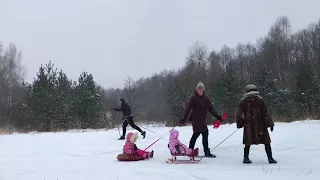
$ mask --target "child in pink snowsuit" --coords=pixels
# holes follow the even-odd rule
[[[170,131],[169,147],[170,151],[171,151],[172,155],[177,155],[181,154],[189,156],[197,156],[198,154],[198,148],[195,149],[195,150],[187,148],[185,145],[180,142],[178,138],[179,136],[179,131],[175,129],[174,129]]]
[[[153,157],[153,155],[154,151],[149,152],[138,149],[136,145],[135,144],[137,138],[137,134],[134,134],[131,132],[127,134],[125,145],[123,147],[123,153],[126,154],[132,155],[136,154],[144,159],[148,159]]]

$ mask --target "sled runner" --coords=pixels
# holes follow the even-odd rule
[[[195,157],[190,157],[190,160],[185,160],[187,159],[183,160],[177,160],[175,156],[174,158],[168,158],[166,161],[166,163],[171,164],[195,164],[200,162],[203,158],[202,156],[200,159],[195,159]]]
[[[169,147],[169,143],[168,146],[168,147],[170,151],[170,153],[172,157],[173,158],[168,158],[167,163],[176,164],[191,164],[200,162],[202,160],[202,156],[200,159],[195,159],[195,157],[198,157],[198,149],[196,149],[194,153],[192,155],[182,154],[173,154]],[[177,160],[177,157],[188,157],[191,159],[187,160]]]
[[[117,157],[118,160],[121,161],[139,161],[144,159],[136,154],[131,155],[125,154],[119,154]]]
[[[166,159],[166,163],[171,164],[196,164],[200,162],[202,160],[174,160],[170,158],[169,157],[167,161]]]

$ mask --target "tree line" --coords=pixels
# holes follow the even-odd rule
[[[178,70],[165,70],[150,77],[134,80],[129,77],[125,80],[125,87],[121,89],[104,89],[95,82],[91,73],[83,72],[76,81],[72,81],[62,70],[58,71],[50,61],[46,66],[41,65],[37,74],[31,84],[23,82],[24,72],[21,63],[22,54],[15,45],[11,44],[5,49],[0,43],[0,126],[10,126],[23,130],[52,131],[79,128],[110,128],[121,122],[119,113],[113,112],[109,109],[118,105],[119,97],[125,97],[132,107],[134,115],[136,121],[167,123],[169,125],[174,123],[181,118],[185,105],[192,94],[198,81],[204,81],[206,88],[206,93],[219,113],[229,112],[228,123],[234,122],[234,112],[244,93],[244,87],[248,84],[255,84],[266,101],[274,119],[280,121],[290,121],[308,118],[320,118],[320,21],[311,24],[306,28],[292,34],[291,25],[287,17],[279,17],[269,30],[269,32],[255,43],[240,44],[233,48],[224,45],[219,51],[211,50],[203,42],[195,42],[189,47],[185,65]]]
[[[46,66],[41,65],[36,76],[31,84],[24,82],[20,73],[21,67],[21,52],[18,52],[14,44],[11,44],[0,57],[0,66],[1,70],[0,77],[1,90],[0,97],[0,126],[10,126],[16,128],[21,131],[52,131],[72,129],[83,128],[100,128],[105,126],[104,111],[105,113],[104,97],[105,93],[104,89],[95,82],[92,75],[85,72],[81,73],[77,81],[71,81],[62,70],[58,71],[50,61]]]
[[[258,39],[256,43],[239,44],[233,48],[224,45],[219,51],[211,50],[202,42],[194,42],[188,50],[188,54],[185,65],[177,71],[169,71],[165,70],[148,78],[142,78],[136,81],[130,81],[130,89],[128,83],[123,91],[130,100],[138,119],[159,122],[165,121],[169,124],[172,124],[180,119],[184,110],[185,105],[194,91],[198,81],[203,81],[206,86],[206,93],[212,101],[214,106],[221,115],[224,112],[229,112],[228,123],[234,122],[234,118],[235,110],[244,93],[244,89],[247,84],[256,84],[268,105],[274,120],[286,122],[309,118],[320,118],[320,21],[311,24],[306,28],[292,34],[290,20],[286,17],[279,17],[269,30],[266,35]],[[213,119],[208,117],[209,123]],[[108,90],[111,94],[113,90]]]

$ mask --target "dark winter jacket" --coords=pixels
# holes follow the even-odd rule
[[[245,94],[240,103],[237,109],[236,114],[236,120],[237,128],[241,128],[244,127],[243,136],[243,144],[247,145],[260,144],[270,144],[271,142],[270,136],[267,128],[274,126],[274,124],[269,113],[266,105],[262,97],[260,96],[258,91],[252,91]]]
[[[195,132],[204,132],[208,130],[207,125],[206,116],[208,110],[216,119],[221,120],[221,118],[213,107],[211,102],[207,96],[206,97],[205,93],[201,96],[200,97],[196,91],[193,96],[190,99],[184,112],[183,119],[186,121],[189,116],[191,110],[191,119],[194,133]]]
[[[122,101],[121,104],[120,108],[114,108],[115,111],[121,111],[123,115],[124,118],[126,118],[126,117],[131,115],[132,111],[131,113],[131,107],[124,101]]]

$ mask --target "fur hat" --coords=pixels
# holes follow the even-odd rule
[[[125,101],[124,98],[121,97],[119,100],[119,101],[124,102]]]
[[[205,90],[205,86],[203,82],[201,81],[200,80],[196,87],[196,89],[200,89]]]
[[[251,84],[250,84],[246,86],[245,89],[247,93],[253,91],[258,91],[257,87],[255,85]]]

